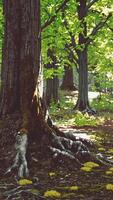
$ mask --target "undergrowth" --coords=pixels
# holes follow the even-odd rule
[[[101,97],[101,101],[97,96],[97,99],[93,100],[92,104],[91,102],[91,107],[97,110],[98,115],[90,115],[87,113],[85,113],[85,114],[79,111],[74,111],[73,109],[76,103],[77,98],[77,94],[73,93],[65,92],[63,90],[63,93],[61,93],[60,102],[57,104],[56,105],[53,101],[51,104],[50,109],[50,113],[52,117],[52,118],[59,126],[61,125],[65,125],[70,126],[74,125],[78,127],[87,126],[96,126],[101,125],[105,122],[106,116],[106,111],[103,115],[103,111],[102,113],[99,111],[113,110],[113,98],[108,96],[109,95],[104,95]],[[109,117],[110,118],[111,118],[110,114]],[[108,113],[107,116],[108,118]]]
[[[106,112],[110,111],[109,112],[113,111],[113,95],[106,94],[102,94],[101,96],[97,98],[92,101],[91,106],[95,108],[98,112],[103,111],[108,111]]]

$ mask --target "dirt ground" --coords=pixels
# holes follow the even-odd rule
[[[83,170],[71,161],[54,160],[49,156],[48,152],[44,152],[39,145],[38,147],[34,141],[30,146],[30,159],[29,163],[30,175],[29,180],[31,180],[33,184],[25,185],[19,185],[19,181],[17,177],[17,171],[15,171],[10,174],[5,175],[6,170],[11,164],[13,160],[14,156],[13,151],[14,153],[15,132],[18,128],[20,123],[17,116],[13,116],[12,119],[7,118],[1,121],[0,122],[0,126],[1,128],[0,133],[1,137],[0,150],[1,148],[0,157],[0,200],[18,200],[16,199],[25,200],[33,200],[37,199],[41,200],[46,199],[52,200],[56,199],[75,200],[113,200],[113,168],[108,166],[99,166],[92,169],[88,171]],[[97,151],[109,156],[113,157],[113,121],[107,121],[103,126],[99,126],[94,128],[90,127],[86,127],[78,128],[74,126],[68,127],[60,127],[61,130],[67,132],[72,132],[82,137],[86,137],[86,136],[94,142]]]

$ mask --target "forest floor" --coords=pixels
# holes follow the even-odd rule
[[[49,156],[47,151],[44,156],[43,154],[42,156],[41,147],[37,146],[35,142],[30,146],[31,155],[31,159],[29,165],[30,173],[29,182],[26,181],[20,182],[17,177],[15,172],[6,175],[4,174],[6,170],[11,164],[14,156],[12,152],[14,152],[14,144],[13,146],[15,140],[14,135],[14,131],[19,125],[19,121],[17,116],[13,116],[13,119],[6,118],[0,122],[0,126],[1,128],[0,133],[2,142],[5,143],[5,147],[0,145],[1,150],[0,155],[0,200],[36,200],[34,199],[41,200],[53,200],[57,199],[62,200],[62,199],[67,200],[113,200],[113,167],[96,165],[90,162],[86,163],[85,167],[81,168],[71,161],[63,162],[59,162],[53,161]],[[95,125],[80,125],[79,120],[77,126],[74,122],[74,112],[70,112],[70,107],[67,102],[66,110],[63,102],[63,109],[58,107],[58,111],[54,112],[56,108],[55,106],[52,107],[51,114],[57,125],[62,131],[67,132],[71,132],[80,137],[89,139],[94,143],[95,147],[95,151],[102,154],[113,158],[113,113],[108,111],[103,111],[98,115],[103,118],[102,123]],[[74,99],[75,102],[75,95],[71,95],[70,96],[68,92],[69,99]],[[64,115],[65,110],[66,114]]]

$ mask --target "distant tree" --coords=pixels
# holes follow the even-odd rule
[[[83,0],[85,1],[79,0],[77,0],[78,5],[77,6],[78,19],[80,24],[81,30],[79,33],[78,40],[78,48],[76,48],[76,50],[78,58],[79,77],[79,87],[78,100],[76,104],[75,108],[81,111],[92,112],[92,109],[90,108],[88,96],[88,47],[93,40],[93,39],[100,29],[102,29],[105,24],[106,24],[107,20],[111,17],[111,13],[106,17],[104,19],[100,20],[100,22],[93,27],[92,31],[89,36],[88,34],[87,21],[86,17],[88,16],[91,6],[93,6],[98,0],[91,1]]]
[[[53,73],[52,77],[47,79],[46,82],[46,103],[48,107],[53,100],[56,103],[58,103],[59,95],[58,96],[59,84],[59,79],[57,73],[55,76]],[[48,49],[48,57],[50,57],[51,61],[51,62],[46,65],[46,68],[49,69],[53,69],[53,71],[57,70],[58,66],[57,68],[57,61],[54,50]]]

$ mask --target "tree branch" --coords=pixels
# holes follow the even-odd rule
[[[61,5],[57,8],[55,14],[52,16],[42,25],[41,30],[42,31],[53,22],[54,22],[54,21],[56,17],[58,12],[65,7],[65,5],[70,1],[68,0],[64,0]]]
[[[111,16],[112,18],[112,14],[110,13],[106,18],[104,21],[100,21],[93,29],[91,34],[90,35],[87,40],[87,45],[91,43],[89,42],[92,42],[93,39],[89,37],[95,36],[100,29],[103,28],[106,23],[109,19]]]
[[[66,44],[65,47],[65,48],[70,55],[71,59],[71,60],[74,64],[78,64],[78,60],[76,56],[74,54],[73,50],[71,49],[71,45]]]

